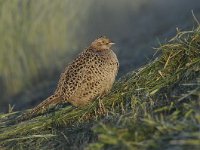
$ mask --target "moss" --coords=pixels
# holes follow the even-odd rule
[[[69,106],[47,114],[19,123],[12,121],[23,112],[15,112],[0,115],[0,142],[1,146],[10,149],[14,147],[25,149],[28,147],[33,149],[37,148],[42,149],[53,148],[58,149],[65,148],[74,149],[78,148],[81,149],[85,148],[90,149],[156,149],[163,148],[165,149],[178,147],[185,148],[198,148],[200,142],[199,135],[200,111],[199,97],[200,89],[200,27],[193,31],[180,32],[171,40],[157,49],[161,52],[160,56],[153,61],[136,71],[131,72],[120,79],[116,82],[111,93],[106,96],[102,99],[98,99],[92,104],[84,108],[76,108]]]

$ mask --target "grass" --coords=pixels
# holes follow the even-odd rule
[[[44,80],[44,73],[48,74],[48,78],[54,75],[50,70],[55,70],[61,68],[63,61],[63,56],[69,54],[69,50],[74,49],[78,42],[73,38],[72,33],[75,34],[76,29],[80,26],[81,16],[84,15],[84,8],[81,12],[75,7],[80,7],[83,2],[79,1],[72,3],[68,0],[53,1],[49,0],[10,0],[0,0],[0,35],[1,33],[0,42],[0,73],[1,101],[8,95],[14,95],[31,86],[41,80]]]
[[[157,43],[156,38],[163,39],[164,34],[171,35],[177,25],[181,28],[187,28],[192,25],[192,16],[187,14],[193,9],[195,15],[199,18],[199,9],[198,0],[187,1],[183,0],[181,7],[179,0],[167,2],[160,2],[160,0],[147,1],[145,0],[130,0],[120,1],[112,0],[108,1],[104,0],[99,1],[89,0],[85,1],[77,0],[72,1],[68,0],[13,0],[0,0],[0,91],[0,110],[5,112],[9,104],[16,105],[15,110],[20,110],[25,107],[28,108],[27,104],[37,99],[45,98],[54,88],[60,73],[64,67],[76,53],[86,47],[94,39],[103,34],[109,37],[119,45],[116,46],[126,51],[119,51],[117,50],[121,66],[119,76],[127,72],[132,68],[137,68],[148,60],[145,58],[151,58],[153,51],[148,48]],[[173,9],[170,8],[173,4]]]
[[[92,104],[84,108],[76,108],[69,106],[36,118],[19,123],[12,121],[23,112],[12,112],[0,115],[0,146],[6,149],[45,149],[49,148],[54,149],[118,149],[173,149],[179,148],[184,149],[198,149],[200,145],[200,130],[199,126],[200,122],[200,68],[200,26],[198,28],[192,31],[178,32],[176,36],[166,44],[160,46],[157,50],[161,51],[161,55],[153,61],[136,71],[131,72],[116,82],[111,93],[106,96],[102,99],[98,99]]]

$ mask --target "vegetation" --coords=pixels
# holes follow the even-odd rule
[[[162,42],[167,38],[173,35],[176,27],[187,29],[193,26],[191,14],[191,10],[194,10],[194,14],[200,18],[200,0],[182,0],[180,6],[180,0],[125,0],[121,1],[111,0],[56,0],[0,0],[0,92],[0,112],[7,112],[8,104],[15,105],[15,110],[21,110],[25,108],[29,108],[48,96],[54,89],[58,80],[60,73],[76,54],[84,48],[93,40],[99,36],[103,35],[107,36],[117,43],[115,50],[120,60],[120,71],[118,75],[121,76],[135,68],[145,64],[154,52],[150,47],[157,47],[158,39]]]
[[[64,60],[63,55],[69,55],[68,51],[74,49],[77,44],[77,41],[73,39],[72,33],[75,34],[76,29],[79,25],[79,21],[81,21],[81,16],[84,15],[84,8],[80,13],[79,9],[73,9],[81,6],[83,2],[78,0],[70,5],[69,4],[69,0],[56,1],[42,0],[0,0],[0,74],[0,86],[1,100],[7,96],[16,94],[28,87],[47,77],[51,77],[55,71],[60,69]],[[74,19],[75,16],[79,16],[80,18]],[[48,74],[48,76],[44,76],[43,73]]]
[[[102,99],[98,99],[92,104],[84,108],[75,108],[72,106],[67,106],[56,111],[51,112],[20,123],[15,122],[16,118],[23,112],[12,112],[12,108],[9,113],[0,115],[0,147],[7,149],[45,149],[49,148],[54,149],[84,149],[153,149],[175,149],[179,148],[186,149],[198,149],[200,145],[200,91],[200,25],[195,31],[178,32],[176,36],[166,44],[160,46],[157,50],[161,52],[160,56],[155,60],[136,71],[131,72],[117,81],[111,93],[106,96]]]

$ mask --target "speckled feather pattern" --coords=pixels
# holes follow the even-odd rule
[[[117,58],[115,54],[112,50],[108,50],[100,52],[94,51],[90,49],[86,49],[85,51],[80,54],[78,58],[77,58],[66,68],[64,73],[62,73],[57,89],[54,95],[60,96],[65,101],[67,101],[71,103],[76,106],[83,106],[94,100],[95,97],[103,95],[109,92],[110,88],[111,89],[118,71],[119,64]]]
[[[84,50],[73,62],[66,67],[64,72],[61,74],[59,82],[54,94],[49,97],[34,108],[28,113],[24,115],[22,120],[25,118],[29,118],[38,114],[46,110],[50,107],[63,102],[68,102],[75,106],[80,107],[84,106],[92,102],[96,97],[100,97],[106,94],[111,89],[116,77],[118,71],[119,65],[118,59],[115,54],[110,48],[106,49],[96,49],[91,46],[89,48]],[[100,41],[105,38],[100,38],[95,41],[94,46],[98,45]],[[104,46],[105,43],[100,43]],[[108,41],[110,40],[106,39]]]

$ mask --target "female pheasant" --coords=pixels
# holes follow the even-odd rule
[[[114,82],[118,71],[119,65],[118,60],[115,54],[111,49],[111,47],[114,43],[106,37],[101,37],[92,42],[90,46],[86,49],[70,64],[66,67],[65,71],[61,74],[59,82],[57,88],[52,96],[49,97],[34,108],[26,114],[24,118],[29,118],[34,116],[46,110],[51,106],[64,102],[68,102],[75,106],[80,107],[87,105],[92,102],[97,96],[101,96],[109,92]]]

